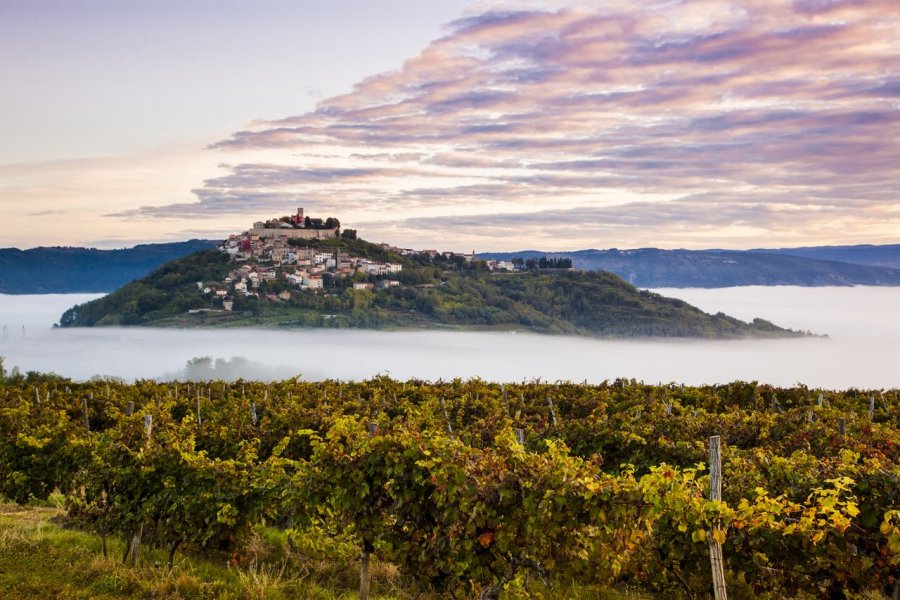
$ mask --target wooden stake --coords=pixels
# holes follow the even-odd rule
[[[90,431],[89,417],[88,412],[88,399],[83,397],[82,401],[83,417],[85,430]]]
[[[501,383],[500,386],[503,401],[507,414],[510,419],[511,415],[510,407],[506,390],[505,385]]]
[[[138,531],[134,536],[132,540],[131,546],[131,550],[132,566],[135,567],[138,565],[139,559],[139,552],[140,548],[143,529],[143,524],[141,524]]]
[[[518,429],[515,429],[515,434],[517,442],[521,445],[524,446],[525,437],[524,434],[524,430],[520,428],[516,428]]]
[[[448,413],[446,409],[445,402],[444,398],[442,396],[441,401],[441,405],[445,419],[448,434],[452,435],[453,431],[452,426],[449,419]]]
[[[724,565],[721,544],[716,541],[710,531],[709,542],[713,589],[715,600],[727,600],[727,591],[725,582]],[[710,500],[714,502],[721,502],[722,498],[721,459],[720,435],[710,437]]]
[[[554,427],[558,425],[557,417],[552,399],[550,395],[548,395],[547,398],[548,403],[552,420],[552,423]]]
[[[868,412],[870,421],[874,420],[874,416],[875,402],[874,395],[870,395],[869,402]]]
[[[364,548],[361,553],[360,562],[360,587],[359,596],[360,600],[368,600],[369,596],[370,584],[369,571],[370,553]]]
[[[370,588],[370,582],[369,567],[371,551],[370,545],[365,541],[363,541],[360,558],[360,585],[359,596],[360,600],[368,600]],[[378,427],[377,423],[370,423],[367,428],[369,437],[373,437],[377,433]]]
[[[134,412],[135,405],[133,401],[129,401],[126,407],[125,413],[127,417],[131,417]]]

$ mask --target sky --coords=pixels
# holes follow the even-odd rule
[[[900,242],[900,16],[895,0],[700,0],[560,2],[469,0],[252,0],[0,0],[0,246],[81,245],[118,248],[144,242],[225,237],[261,219],[290,213],[302,205],[311,216],[336,216],[367,239],[409,247],[467,251],[655,247],[672,248],[740,248]]]

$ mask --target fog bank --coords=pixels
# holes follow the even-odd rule
[[[742,379],[782,385],[804,384],[830,388],[900,386],[900,370],[897,366],[900,335],[900,288],[835,288],[745,287],[710,290],[654,290],[686,300],[710,312],[722,311],[746,320],[758,316],[783,326],[829,334],[828,338],[769,340],[608,340],[515,333],[405,332],[330,330],[170,330],[139,328],[50,329],[64,309],[93,296],[0,296],[0,326],[5,326],[0,348],[8,367],[54,372],[82,380],[98,374],[129,378],[183,377],[188,360],[209,356],[210,362],[195,362],[193,372],[223,374],[227,377],[274,379],[299,375],[306,379],[361,379],[384,373],[397,378],[446,379],[456,377],[481,377],[489,380],[516,381],[535,379],[597,382],[622,377],[654,382],[713,383]]]

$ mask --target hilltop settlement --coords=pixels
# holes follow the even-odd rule
[[[263,300],[271,302],[288,302],[302,291],[376,290],[400,287],[402,282],[395,276],[403,271],[403,264],[386,260],[375,260],[350,253],[335,241],[349,242],[358,239],[354,229],[342,229],[338,218],[310,218],[300,206],[295,214],[263,222],[256,222],[245,232],[229,236],[218,248],[230,257],[233,267],[220,283],[196,282],[202,295],[209,298],[215,307],[220,300],[222,310],[233,311],[236,298],[259,300],[261,291],[265,289]],[[470,254],[401,248],[385,244],[377,244],[387,253],[412,259],[420,263],[443,262],[457,266],[468,265],[492,272],[513,273],[536,268],[571,268],[571,260],[499,260],[477,261],[474,252]],[[196,308],[193,313],[216,309]]]

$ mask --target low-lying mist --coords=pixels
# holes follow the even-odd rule
[[[818,387],[898,387],[900,372],[896,362],[900,343],[900,288],[835,288],[745,287],[710,290],[654,290],[684,299],[709,312],[722,311],[745,320],[758,316],[784,326],[829,335],[825,338],[770,340],[682,340],[660,339],[610,340],[515,333],[405,332],[330,330],[181,330],[137,328],[51,329],[51,325],[67,307],[95,296],[0,296],[0,356],[5,356],[7,368],[54,372],[77,379],[112,375],[129,380],[141,378],[248,379],[274,380],[297,376],[307,379],[362,379],[383,373],[396,378],[442,379],[476,377],[497,381],[548,380],[599,381],[624,377],[653,382],[713,383],[744,379],[780,385],[801,383]]]

